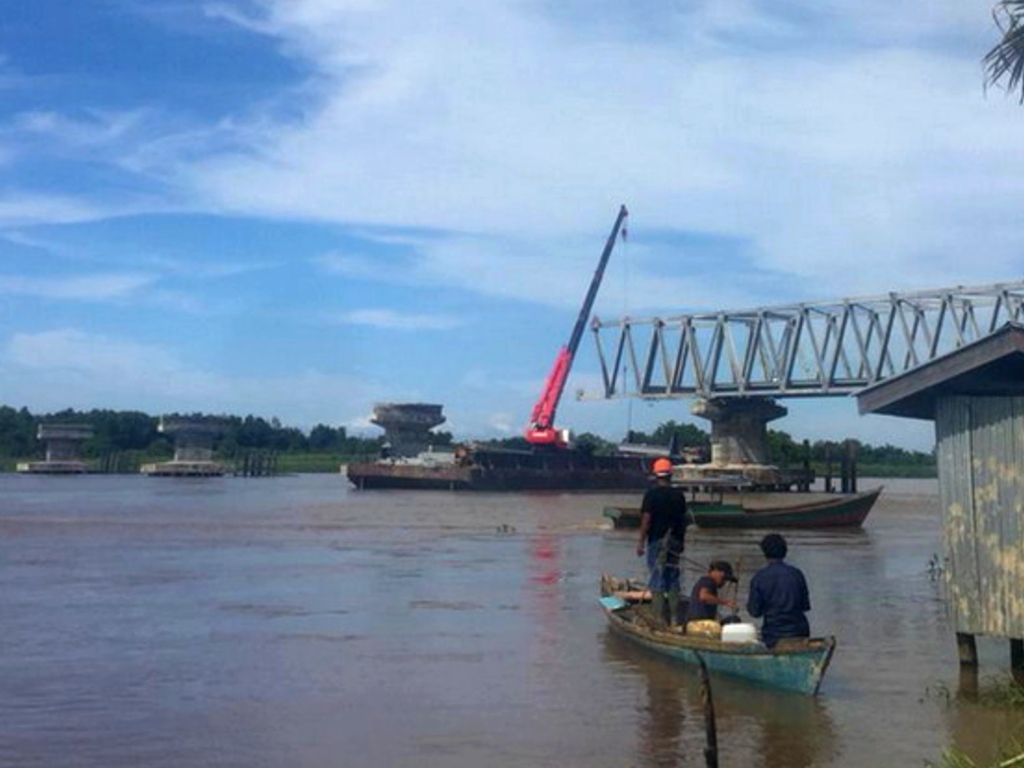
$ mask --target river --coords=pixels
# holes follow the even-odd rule
[[[488,494],[351,490],[341,475],[188,479],[117,476],[55,477],[0,475],[0,765],[123,768],[273,767],[508,768],[515,766],[703,766],[704,727],[695,674],[610,636],[596,601],[599,574],[640,575],[634,533],[612,531],[601,514],[604,504],[636,502],[635,494]],[[715,678],[713,687],[722,768],[918,768],[952,744],[985,761],[1012,735],[1024,733],[1024,713],[982,705],[962,693],[954,639],[931,562],[941,551],[941,525],[934,481],[886,481],[886,489],[861,531],[789,533],[790,561],[805,570],[811,586],[813,632],[838,636],[838,650],[818,697],[811,699]],[[741,591],[762,560],[756,544],[763,532],[691,530],[687,556],[703,563],[722,556],[738,566]],[[1007,641],[980,640],[982,680],[1008,674]]]

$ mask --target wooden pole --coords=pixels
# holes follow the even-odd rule
[[[978,667],[978,659],[975,636],[971,634],[957,632],[956,637],[960,666],[967,666]]]
[[[1020,685],[1024,685],[1024,640],[1017,638],[1010,638],[1010,659],[1011,673],[1015,681]]]
[[[811,478],[811,449],[809,440],[805,439],[803,442],[803,464],[802,462],[803,475],[798,490],[805,493],[810,490]]]
[[[700,668],[700,682],[699,691],[703,706],[703,712],[705,724],[705,733],[706,745],[704,751],[706,768],[718,768],[717,734],[712,693],[708,670],[700,652],[695,654]]]
[[[857,493],[857,444],[852,441],[847,441],[848,458],[849,468],[849,493]]]
[[[832,452],[832,442],[826,442],[825,447],[825,473],[824,486],[825,492],[830,493],[834,492],[833,479]]]

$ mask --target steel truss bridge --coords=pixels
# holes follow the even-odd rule
[[[591,321],[603,377],[604,398],[637,397],[649,399],[691,397],[707,399],[844,396],[911,369],[986,336],[1008,322],[1023,321],[1024,281],[855,298],[660,318]]]

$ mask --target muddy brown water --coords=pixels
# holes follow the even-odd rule
[[[190,480],[115,476],[38,477],[0,475],[0,766],[332,767],[703,766],[704,726],[695,675],[609,634],[595,601],[600,572],[640,575],[633,533],[611,531],[602,506],[636,501],[633,494],[477,494],[351,490],[338,475]],[[789,533],[791,561],[806,570],[811,586],[813,631],[838,636],[838,651],[817,699],[779,693],[724,679],[713,679],[721,767],[920,767],[954,744],[981,761],[991,758],[1010,737],[1024,735],[1024,712],[984,706],[963,693],[952,634],[930,561],[942,550],[935,482],[889,481],[862,531]],[[763,532],[692,531],[686,555],[700,562],[728,557],[740,570],[741,588],[761,561],[756,544]],[[1007,642],[981,641],[981,685],[1008,672]]]

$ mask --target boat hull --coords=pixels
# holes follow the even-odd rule
[[[834,637],[812,638],[794,647],[768,649],[760,643],[729,643],[710,638],[694,637],[654,627],[643,615],[645,605],[618,601],[613,593],[602,598],[601,604],[611,631],[653,652],[682,663],[696,665],[702,659],[710,672],[743,680],[760,686],[808,695],[816,695],[835,651],[836,641]]]
[[[697,526],[703,528],[850,528],[862,526],[881,492],[881,487],[871,491],[855,494],[836,495],[810,502],[802,501],[799,494],[792,494],[792,503],[759,506],[749,500],[743,503],[690,502],[689,509]],[[632,507],[605,507],[603,514],[612,520],[615,529],[639,528],[640,510]]]
[[[575,452],[548,452],[480,451],[472,454],[472,460],[462,463],[425,464],[399,461],[364,462],[347,465],[346,473],[349,480],[357,489],[404,489],[478,491],[603,491],[642,490],[650,485],[649,461],[643,457],[629,456],[596,456]]]
[[[694,506],[692,513],[697,527],[706,528],[849,528],[862,526],[882,490],[881,487],[864,493],[840,495],[828,501],[760,509],[741,505],[738,509],[733,505],[720,505],[720,508]]]

